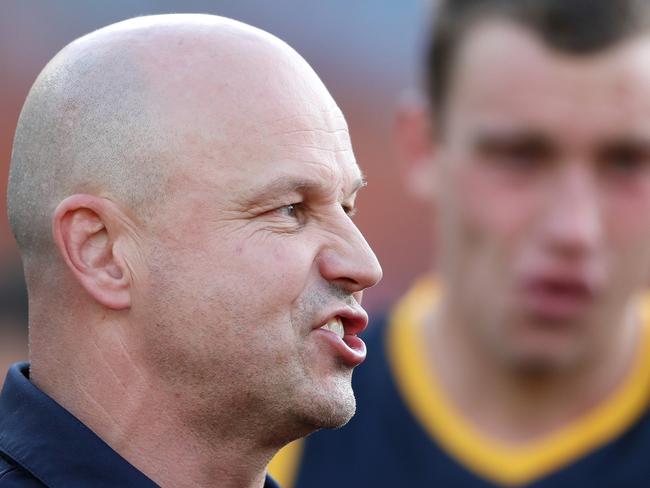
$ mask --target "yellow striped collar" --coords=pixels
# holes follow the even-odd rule
[[[425,317],[435,303],[437,292],[433,280],[420,280],[397,306],[389,324],[387,345],[389,362],[398,388],[405,402],[423,428],[436,442],[459,462],[483,478],[505,485],[519,485],[531,482],[569,464],[589,452],[605,444],[623,432],[645,412],[650,395],[650,334],[647,326],[635,363],[627,377],[613,393],[586,415],[563,428],[540,439],[522,446],[514,447],[489,439],[470,424],[455,410],[443,393],[436,377],[426,359],[421,327]],[[649,304],[644,302],[643,317],[646,324],[650,323]]]

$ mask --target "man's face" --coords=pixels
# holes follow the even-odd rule
[[[224,108],[206,97],[204,105],[177,109],[173,139],[184,145],[169,185],[169,196],[144,247],[149,271],[141,294],[143,322],[150,321],[140,348],[182,401],[195,403],[193,409],[206,415],[204,429],[214,425],[216,414],[221,428],[238,431],[237,423],[266,422],[262,429],[275,442],[280,432],[303,429],[287,435],[303,434],[316,428],[337,426],[346,422],[354,412],[354,398],[350,383],[353,368],[363,360],[366,348],[355,335],[366,325],[367,317],[360,305],[362,290],[375,284],[381,277],[380,265],[351,218],[363,179],[353,154],[345,120],[330,96],[318,86],[305,90],[311,80],[297,79],[294,86],[272,86],[246,91]],[[335,330],[338,319],[346,331],[344,339],[321,327],[329,322]]]
[[[552,51],[526,29],[506,22],[490,21],[476,27],[459,50],[436,150],[439,175],[440,261],[453,313],[484,349],[513,365],[545,369],[574,365],[609,346],[621,335],[627,303],[649,278],[650,249],[650,38],[640,37],[593,56],[575,57]]]

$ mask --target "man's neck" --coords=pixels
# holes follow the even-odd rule
[[[177,421],[182,414],[174,411],[170,404],[166,409],[163,402],[157,407],[141,402],[144,411],[154,413],[149,419],[149,423],[142,426],[136,426],[128,431],[120,431],[120,435],[112,439],[118,452],[132,464],[162,487],[186,487],[263,488],[266,471],[266,466],[276,451],[256,444],[252,435],[236,435],[232,432],[227,433],[206,426],[202,432]],[[137,416],[131,414],[124,418],[131,424]],[[234,425],[225,420],[226,425]]]
[[[482,434],[495,440],[514,445],[532,442],[569,424],[607,398],[626,377],[636,357],[636,345],[641,332],[640,321],[621,319],[621,325],[601,353],[593,355],[574,367],[540,372],[524,372],[507,364],[480,346],[480,342],[467,337],[469,329],[443,312],[428,316],[423,328],[428,349],[427,360],[442,388],[444,394],[457,411]]]
[[[128,356],[122,347],[104,348],[101,357],[80,354],[65,361],[59,356],[57,361],[48,360],[45,354],[37,354],[32,362],[32,382],[81,421],[132,465],[162,487],[197,488],[218,486],[222,488],[263,488],[266,466],[278,448],[257,442],[253,432],[242,432],[236,421],[224,415],[219,426],[199,422],[187,408],[188,399],[176,398],[164,384],[158,384]],[[101,351],[89,345],[81,350]],[[220,406],[214,405],[215,416]]]

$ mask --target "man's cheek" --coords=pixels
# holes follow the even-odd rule
[[[477,237],[484,235],[492,235],[501,240],[513,238],[527,226],[529,225],[534,215],[535,207],[535,196],[530,189],[515,187],[496,178],[485,175],[485,171],[476,171],[471,174],[460,184],[457,196],[459,212],[462,218]]]
[[[620,242],[620,245],[617,250],[609,249],[607,254],[611,258],[606,260],[605,265],[609,270],[610,274],[615,275],[619,281],[636,282],[641,286],[650,286],[650,243],[647,239],[639,240],[630,239],[630,240]],[[636,280],[632,277],[636,276]]]
[[[641,268],[648,270],[650,259],[650,225],[646,222],[647,217],[641,221],[628,219],[623,216],[619,218],[610,218],[608,224],[603,230],[601,248],[605,256],[618,256],[617,260],[631,264],[638,269]],[[623,265],[624,269],[630,266]]]

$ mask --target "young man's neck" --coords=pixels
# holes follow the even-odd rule
[[[513,445],[534,441],[569,424],[607,398],[626,377],[636,360],[642,321],[637,317],[621,318],[621,324],[603,349],[573,367],[531,371],[524,370],[496,357],[474,337],[469,337],[469,329],[441,309],[429,315],[424,325],[425,339],[428,346],[427,360],[448,400],[470,424],[487,437]]]

